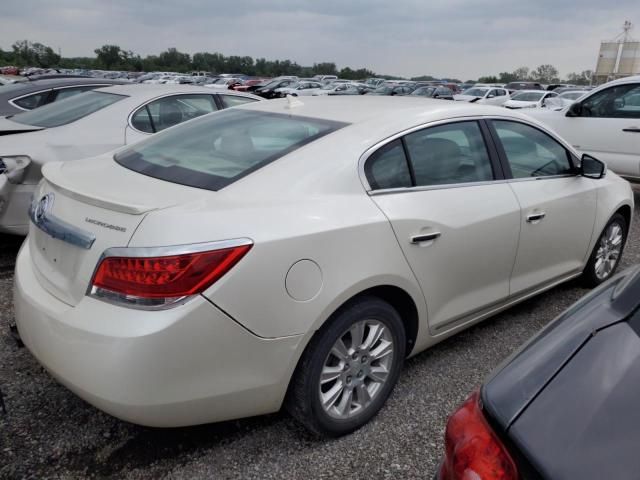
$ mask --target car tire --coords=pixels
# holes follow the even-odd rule
[[[615,272],[619,264],[623,253],[628,231],[628,227],[626,219],[620,213],[616,213],[609,221],[598,238],[584,270],[582,276],[583,283],[589,287],[594,287],[602,283],[611,277]]]
[[[376,297],[365,296],[348,303],[339,309],[333,316],[312,338],[298,364],[287,395],[286,406],[291,415],[313,433],[326,437],[337,437],[352,432],[367,423],[382,407],[396,384],[405,358],[406,334],[400,315],[390,304]],[[359,337],[363,340],[354,342]]]

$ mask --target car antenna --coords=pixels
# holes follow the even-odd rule
[[[286,98],[287,98],[288,102],[285,106],[286,109],[292,109],[298,107],[304,106],[304,103],[298,99],[298,98],[288,94]]]

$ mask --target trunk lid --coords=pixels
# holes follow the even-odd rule
[[[0,136],[23,133],[34,131],[43,130],[43,127],[31,126],[12,121],[6,117],[0,117]]]
[[[151,178],[131,171],[117,164],[110,156],[93,159],[63,163],[49,163],[43,169],[44,180],[33,197],[37,205],[43,197],[49,196],[46,215],[65,226],[65,231],[77,229],[81,234],[96,238],[89,248],[79,246],[71,241],[55,238],[31,221],[28,240],[35,272],[42,286],[53,295],[69,305],[76,305],[86,293],[95,269],[104,251],[109,248],[127,246],[136,229],[143,219],[147,212],[197,200],[208,192]]]

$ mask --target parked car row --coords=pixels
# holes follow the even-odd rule
[[[173,85],[136,85],[126,84],[102,88],[98,85],[82,87],[87,91],[77,92],[68,98],[32,110],[14,114],[0,120],[0,232],[26,235],[29,223],[27,212],[31,198],[41,178],[44,165],[51,162],[91,157],[138,141],[167,128],[208,113],[261,99],[253,95],[225,90],[220,92],[201,87]]]
[[[28,217],[28,236],[17,258],[15,278],[15,315],[22,342],[58,381],[100,409],[134,423],[165,427],[196,424],[274,412],[284,406],[309,430],[327,436],[343,435],[362,426],[381,409],[397,381],[405,359],[499,311],[574,277],[596,286],[613,276],[622,254],[634,205],[631,187],[591,155],[583,155],[543,125],[517,112],[492,106],[370,94],[335,98],[289,97],[265,102],[249,94],[189,85],[118,85],[82,93],[3,120],[0,126],[2,225],[6,230],[24,234]]]

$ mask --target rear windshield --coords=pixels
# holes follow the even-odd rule
[[[51,103],[30,111],[13,115],[9,118],[15,122],[27,125],[49,128],[61,126],[74,122],[114,103],[127,97],[123,95],[118,95],[109,93],[94,91],[89,91],[72,96],[66,99]]]
[[[513,101],[532,101],[536,102],[540,100],[545,94],[545,93],[546,92],[542,91],[540,93],[534,92],[526,92],[517,94],[511,97]]]
[[[162,132],[115,155],[116,162],[132,170],[158,179],[203,189],[218,190],[273,161],[346,125],[342,123],[319,119],[240,109],[230,109],[202,117]]]

